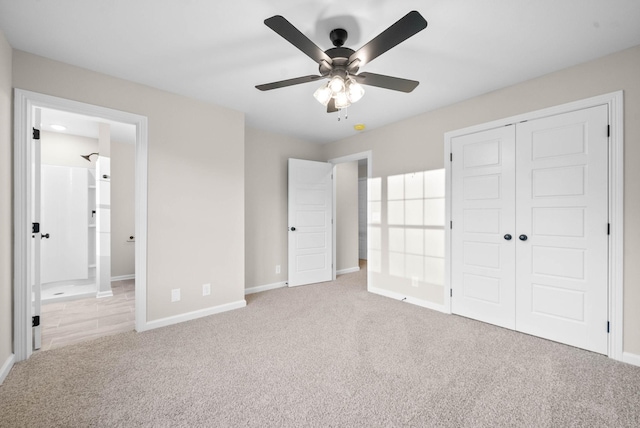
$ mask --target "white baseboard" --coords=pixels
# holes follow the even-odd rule
[[[425,308],[434,310],[445,313],[449,313],[449,311],[442,305],[437,304],[432,302],[403,295],[402,294],[374,287],[368,287],[368,291],[372,293],[413,304]]]
[[[341,275],[356,272],[360,270],[360,268],[359,266],[355,266],[357,267],[353,267],[339,270],[336,271],[336,275]]]
[[[96,298],[99,298],[112,297],[113,295],[112,289],[108,291],[104,291],[98,292],[96,294]]]
[[[228,311],[241,308],[246,306],[246,302],[244,299],[238,301],[200,310],[164,318],[144,323],[142,330],[138,330],[138,332],[145,331],[180,323]]]
[[[260,286],[256,286],[248,288],[245,289],[245,295],[261,292],[285,287],[287,286],[287,282],[283,281],[283,282],[274,283]]]
[[[640,355],[634,354],[627,352],[623,352],[622,356],[622,360],[623,362],[637,366],[640,366]]]
[[[135,279],[135,274],[130,274],[126,275],[122,275],[110,277],[112,282],[117,281],[128,280]]]
[[[0,369],[0,385],[2,384],[12,368],[14,364],[15,360],[15,355],[12,353],[3,364],[1,368]]]

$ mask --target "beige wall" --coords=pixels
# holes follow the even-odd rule
[[[367,178],[368,176],[368,166],[365,162],[365,164],[359,165],[358,168],[358,177],[361,178]]]
[[[245,238],[246,288],[273,284],[286,281],[288,268],[287,195],[288,158],[295,158],[309,160],[324,161],[321,152],[323,147],[302,140],[278,134],[247,128],[245,139],[245,166],[246,170],[245,185]],[[275,274],[275,265],[281,265],[281,274]]]
[[[443,134],[449,131],[619,90],[624,90],[625,181],[624,292],[624,351],[640,354],[640,296],[640,264],[636,262],[640,257],[640,184],[640,170],[636,166],[640,161],[640,66],[640,45],[621,52],[493,92],[378,129],[369,131],[325,146],[325,158],[333,158],[368,150],[373,150],[373,176],[382,178],[383,183],[389,175],[443,168]],[[436,296],[423,295],[419,289],[406,289],[407,294],[413,292],[416,298],[427,298],[437,302]],[[386,281],[388,290],[396,291],[393,281]],[[389,255],[383,240],[383,258]],[[386,208],[383,201],[383,213]]]
[[[12,176],[13,170],[12,163],[13,159],[12,142],[12,50],[1,30],[0,32],[0,367],[2,367],[13,352],[12,337],[13,315],[12,310],[13,294],[12,290],[13,264],[13,214],[12,205],[13,185]]]
[[[244,300],[244,114],[127,81],[19,51],[13,51],[13,81],[14,87],[143,115],[148,118],[148,173],[147,320],[151,321]],[[170,303],[172,288],[181,288],[182,301]],[[202,297],[202,286],[205,282],[213,284],[211,296]]]
[[[135,145],[117,142],[112,140],[110,145],[111,153],[111,277],[135,275],[135,242],[128,242],[128,238],[135,234]]]
[[[335,174],[336,194],[335,198],[336,204],[336,271],[347,269],[355,268],[359,267],[358,240],[358,161],[336,164]]]

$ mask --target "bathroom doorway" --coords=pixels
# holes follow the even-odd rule
[[[136,130],[134,125],[51,109],[41,108],[40,113],[40,200],[41,250],[40,264],[41,342],[34,341],[35,349],[47,350],[114,333],[133,330],[135,321],[135,215],[134,211],[135,151]]]
[[[40,154],[40,129],[42,125],[40,114],[44,108],[86,116],[98,122],[111,125],[115,122],[126,124],[135,130],[134,154],[135,176],[129,183],[135,190],[135,200],[133,204],[135,232],[124,237],[133,240],[135,256],[135,291],[129,294],[134,297],[135,307],[134,325],[136,331],[146,330],[146,297],[147,185],[147,148],[148,122],[146,117],[135,114],[19,89],[14,89],[14,112],[15,118],[14,139],[14,353],[16,362],[27,359],[40,344],[42,326],[41,322],[40,269],[35,269],[40,253],[39,248],[47,233],[41,226],[39,203],[40,197],[35,197],[40,183]],[[98,293],[104,291],[97,282],[95,297],[91,298],[93,303],[114,297],[115,287],[98,297]],[[111,253],[103,250],[96,235],[96,270],[100,269],[99,259],[106,257],[111,258]],[[100,185],[101,174],[96,170],[96,188],[92,191],[99,193],[104,186],[110,187],[109,177]],[[95,273],[97,279],[108,272],[107,279],[111,283],[111,269]],[[102,205],[110,205],[111,201],[105,202],[98,199],[96,203]],[[92,152],[80,154],[92,159]],[[113,233],[110,226],[102,232]],[[115,171],[109,170],[103,174],[109,176]],[[96,205],[96,216],[101,207]],[[112,244],[110,237],[104,241]],[[90,242],[87,236],[87,251]],[[96,224],[101,224],[100,220],[96,218]],[[131,281],[122,277],[120,281]],[[87,180],[87,193],[90,187]],[[87,273],[90,264],[87,260]]]

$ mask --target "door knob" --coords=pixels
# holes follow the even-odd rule
[[[297,229],[295,227],[291,227],[290,229],[291,231],[295,231]]]
[[[505,234],[504,237],[504,239],[508,241],[512,239],[512,235],[508,234]]]
[[[528,239],[527,235],[522,234],[522,235],[519,236],[519,239],[522,241],[526,241]]]
[[[44,238],[49,239],[50,236],[49,233],[45,233],[47,234],[42,234],[41,237],[42,240]]]

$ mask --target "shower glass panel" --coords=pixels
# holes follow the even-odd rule
[[[88,218],[87,214],[88,200],[88,180],[86,168],[46,165],[42,165],[41,174],[41,231],[47,238],[42,239],[41,277],[43,284],[47,283],[88,278]]]

